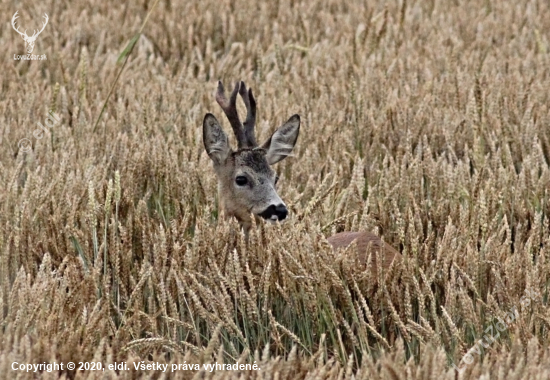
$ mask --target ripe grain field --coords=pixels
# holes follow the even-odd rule
[[[264,2],[245,0],[159,1],[148,19],[97,125],[96,121],[122,64],[116,60],[143,23],[154,1],[123,2],[41,1],[2,2],[0,125],[0,378],[5,379],[257,379],[550,379],[549,310],[550,256],[550,7],[547,1],[385,1],[287,0]],[[291,114],[300,113],[303,123],[294,156],[274,166],[280,177],[278,192],[290,208],[289,221],[279,226],[257,225],[246,248],[235,221],[224,223],[218,217],[216,178],[202,142],[202,118],[211,111],[231,130],[213,96],[219,79],[229,84],[243,79],[254,91],[258,105],[257,134],[262,141]],[[379,278],[380,287],[356,265],[352,250],[334,255],[325,237],[343,230],[374,230],[403,254],[403,261]],[[130,370],[26,372],[12,369],[15,363],[33,363],[126,362]],[[50,21],[36,42],[34,54],[47,54],[47,61],[14,61],[26,46],[8,21],[17,10],[22,29],[38,28],[46,12]],[[203,363],[256,364],[261,370],[204,370]],[[38,139],[32,133],[52,110],[62,119]],[[133,369],[140,362],[169,364],[168,371]],[[28,153],[17,148],[23,137],[33,142]]]

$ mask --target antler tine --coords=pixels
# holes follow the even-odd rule
[[[34,31],[33,36],[41,34],[42,32],[45,28],[48,22],[49,18],[47,14],[45,12],[45,16],[42,16],[45,18],[45,22],[44,22],[42,27],[39,32]]]
[[[247,90],[244,82],[241,80],[239,92],[245,104],[247,111],[247,115],[246,119],[244,123],[244,132],[247,142],[250,147],[256,147],[257,145],[254,128],[255,128],[256,112],[256,102],[253,95],[251,88]]]
[[[18,11],[16,11],[12,18],[12,23],[13,29],[17,31],[21,36],[26,35],[26,30],[25,33],[20,32],[17,26],[16,25],[16,20],[19,16],[18,15]]]
[[[239,118],[236,106],[236,101],[237,95],[239,91],[239,82],[237,82],[229,100],[226,99],[224,87],[220,80],[218,83],[218,89],[216,95],[216,101],[221,107],[229,121],[233,130],[238,143],[238,148],[240,149],[247,146],[247,142],[243,128],[242,124]]]

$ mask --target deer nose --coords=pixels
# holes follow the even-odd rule
[[[259,215],[265,219],[272,220],[276,220],[280,221],[285,219],[288,215],[288,211],[285,205],[284,204],[280,204],[278,205],[271,205],[261,213]]]

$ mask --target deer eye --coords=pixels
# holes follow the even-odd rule
[[[279,176],[276,176],[275,179],[274,183],[277,184],[278,180],[279,180]]]
[[[244,176],[237,176],[235,180],[236,184],[239,186],[244,186],[248,183],[248,179]]]

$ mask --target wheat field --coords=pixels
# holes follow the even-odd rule
[[[0,379],[550,379],[549,311],[550,257],[550,6],[545,0],[428,1],[234,0],[107,2],[2,1],[0,127]],[[301,115],[303,127],[293,156],[274,166],[280,177],[278,192],[290,208],[289,221],[280,225],[256,225],[246,247],[236,222],[219,219],[216,178],[202,142],[202,120],[206,112],[214,112],[228,133],[231,128],[213,97],[219,79],[228,87],[240,79],[253,88],[258,104],[257,134],[260,142],[295,112]],[[325,238],[334,233],[354,230],[374,231],[403,254],[403,261],[375,280],[356,264],[353,248],[334,254]],[[17,10],[21,29],[39,28],[46,12],[50,21],[37,40],[33,54],[47,54],[47,61],[19,61],[13,56],[25,52],[25,43],[8,22]],[[51,112],[61,119],[39,138],[32,134]],[[18,365],[64,363],[64,369],[23,371]],[[78,370],[80,362],[101,363],[100,370]],[[134,365],[168,364],[166,373],[158,368],[135,369]],[[131,51],[122,52],[143,25],[143,30]],[[24,137],[33,144],[28,151],[17,146]],[[108,369],[113,363],[126,363],[127,369]],[[209,372],[208,364],[232,364]]]

